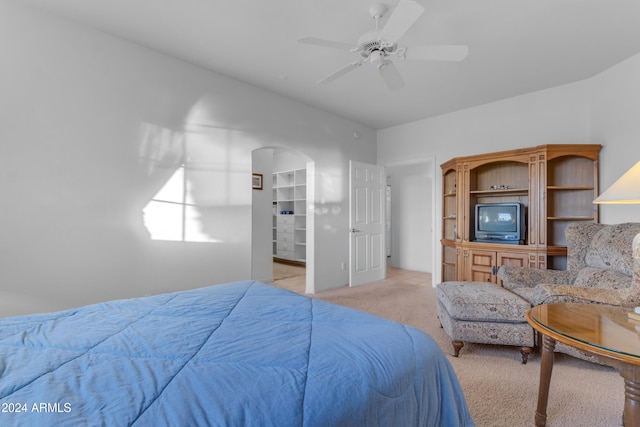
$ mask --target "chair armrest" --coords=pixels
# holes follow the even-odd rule
[[[576,278],[576,273],[572,271],[548,270],[517,266],[501,266],[498,271],[497,276],[502,282],[503,287],[509,289],[524,287],[532,288],[541,283],[558,284],[572,284]]]
[[[624,305],[624,299],[619,290],[613,289],[585,287],[569,285],[558,285],[542,283],[534,288],[533,297],[534,305],[563,302],[561,303],[595,303],[619,306]]]

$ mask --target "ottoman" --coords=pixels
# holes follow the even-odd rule
[[[453,281],[439,283],[436,291],[437,301],[437,314],[442,327],[451,340],[454,348],[454,356],[457,358],[464,342],[515,346],[519,346],[522,354],[522,364],[526,363],[535,342],[534,332],[525,319],[525,312],[532,307],[528,301],[498,285],[486,282],[470,282]]]

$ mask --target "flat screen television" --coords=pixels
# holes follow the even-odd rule
[[[516,244],[524,244],[526,226],[524,205],[520,203],[482,203],[475,206],[475,241],[482,242],[486,242]]]

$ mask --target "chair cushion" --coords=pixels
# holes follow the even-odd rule
[[[606,270],[612,270],[630,277],[633,275],[632,243],[634,236],[640,232],[640,223],[624,223],[605,226],[595,233],[589,245],[585,258],[585,263],[587,266]]]
[[[519,296],[531,304],[531,306],[537,305],[536,300],[536,296],[535,292],[537,287],[520,287],[516,288],[510,289],[510,291]]]
[[[585,267],[579,271],[573,284],[574,286],[590,288],[625,289],[629,289],[632,284],[631,277],[613,270],[608,270],[591,267]]]
[[[436,295],[438,300],[447,311],[451,317],[461,320],[510,322],[517,323],[526,322],[525,315],[526,311],[531,308],[529,302],[515,294],[495,284],[484,282],[463,282],[454,281],[440,283],[437,287]]]

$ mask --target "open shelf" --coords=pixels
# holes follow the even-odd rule
[[[274,190],[273,194],[274,216],[274,232],[273,255],[276,259],[304,262],[306,255],[306,212],[307,208],[306,195],[306,184],[307,180],[306,169],[293,170],[276,172],[273,175]]]
[[[508,188],[510,189],[496,190],[476,190],[470,191],[470,194],[488,196],[494,196],[498,197],[508,195],[528,195],[528,188],[512,188],[514,189]]]

